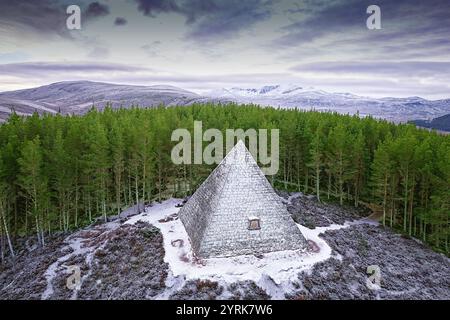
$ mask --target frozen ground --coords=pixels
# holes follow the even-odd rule
[[[356,208],[352,206],[341,206],[337,204],[329,203],[327,204],[318,202],[315,196],[311,195],[306,196],[299,192],[293,193],[279,192],[279,195],[283,198],[288,210],[291,214],[294,220],[298,223],[312,229],[316,227],[323,227],[332,224],[343,224],[347,222],[358,220],[370,214],[370,210],[364,207]]]
[[[364,210],[353,211],[333,205],[318,204],[313,198],[297,194],[281,194],[295,221],[307,221],[306,226],[298,226],[310,244],[307,252],[287,251],[256,256],[210,259],[202,261],[193,257],[187,235],[177,215],[180,199],[173,199],[148,207],[145,212],[130,218],[123,223],[118,220],[104,224],[93,226],[68,235],[60,235],[48,240],[47,248],[41,249],[29,243],[23,245],[15,264],[0,266],[0,299],[450,299],[450,263],[448,258],[434,252],[417,241],[400,236],[368,219]],[[380,286],[370,290],[368,282],[367,266],[378,266],[380,271]],[[68,290],[67,281],[73,274],[68,271],[75,265],[80,271],[80,280],[77,288]]]
[[[165,260],[169,265],[171,271],[166,282],[169,291],[174,291],[188,280],[209,280],[225,286],[238,282],[251,281],[255,283],[273,298],[284,298],[285,292],[291,290],[293,280],[297,278],[298,273],[303,270],[310,270],[314,264],[326,260],[331,257],[332,249],[318,236],[328,230],[334,230],[346,227],[350,224],[340,225],[332,225],[311,230],[298,224],[299,228],[310,244],[309,251],[280,251],[257,256],[249,255],[226,258],[215,258],[204,260],[198,260],[193,256],[188,237],[183,226],[177,215],[179,209],[175,206],[181,203],[182,199],[172,199],[148,208],[146,213],[132,217],[126,224],[133,224],[139,221],[146,222],[155,226],[161,230],[164,240]],[[222,294],[223,298],[228,298],[226,290]]]

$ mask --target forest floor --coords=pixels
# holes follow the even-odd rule
[[[256,256],[246,256],[198,260],[192,254],[187,235],[177,215],[182,199],[172,199],[147,207],[145,212],[129,218],[91,226],[73,233],[56,235],[49,239],[45,248],[40,248],[33,244],[32,238],[21,241],[15,261],[0,266],[0,299],[450,299],[450,260],[442,254],[436,253],[418,241],[398,234],[370,219],[368,210],[319,203],[314,197],[280,192],[281,197],[309,244],[307,251],[286,251]],[[377,270],[376,275],[368,274],[368,268]]]

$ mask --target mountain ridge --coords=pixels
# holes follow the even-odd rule
[[[446,115],[435,118],[431,120],[414,120],[410,122],[420,127],[448,132],[450,133],[450,114],[446,114]]]
[[[382,98],[374,98],[343,92],[331,93],[311,87],[307,87],[295,84],[282,85],[278,84],[265,85],[260,87],[237,87],[213,89],[205,94],[200,94],[177,87],[168,85],[153,85],[149,86],[120,84],[83,80],[79,81],[64,81],[27,89],[12,91],[0,92],[0,122],[5,121],[14,109],[19,115],[30,115],[34,112],[43,113],[84,114],[94,105],[101,111],[109,102],[113,108],[137,106],[146,107],[152,107],[163,104],[167,106],[188,105],[195,103],[214,102],[225,103],[229,102],[258,104],[262,106],[268,106],[323,111],[333,111],[344,114],[357,114],[361,116],[371,116],[395,122],[406,122],[414,120],[430,120],[450,113],[450,99],[430,100],[415,96],[403,98],[386,97]]]
[[[222,98],[227,98],[239,103],[253,103],[265,106],[271,106],[287,108],[291,108],[312,109],[320,111],[334,111],[344,114],[358,114],[361,116],[371,116],[397,122],[405,122],[415,119],[430,119],[450,113],[450,99],[430,100],[415,96],[403,98],[387,97],[379,98],[375,98],[364,96],[360,96],[350,93],[331,93],[310,87],[304,87],[293,84],[284,85],[277,85],[247,88],[232,87],[212,91],[209,95],[219,99]]]
[[[187,90],[172,86],[161,85],[147,86],[139,86],[89,81],[63,81],[33,88],[10,91],[0,93],[0,119],[6,120],[13,108],[19,115],[29,115],[36,111],[39,113],[85,114],[94,104],[101,111],[109,102],[113,108],[137,106],[153,107],[162,104],[170,106],[173,105],[188,105],[197,102],[208,101],[208,98]]]

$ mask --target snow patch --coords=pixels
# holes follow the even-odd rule
[[[97,250],[101,249],[105,246],[107,241],[105,241],[99,246],[93,245],[89,246],[85,244],[86,239],[83,236],[83,230],[68,237],[67,240],[68,244],[61,249],[64,251],[69,249],[69,253],[59,258],[47,268],[44,274],[47,283],[46,288],[41,295],[41,300],[50,299],[54,292],[53,281],[61,270],[67,267],[64,263],[73,257],[80,255],[85,257],[85,261],[88,266],[90,266],[93,260],[94,255]],[[114,222],[110,222],[104,224],[99,227],[103,232],[108,232],[118,227],[118,224]],[[85,275],[81,277],[79,287],[81,287],[84,280],[88,278],[92,271],[89,267],[89,272]],[[71,299],[77,299],[78,290],[75,289],[72,294]]]
[[[233,283],[239,281],[251,280],[261,287],[274,299],[284,298],[284,293],[292,291],[292,283],[296,281],[299,272],[306,270],[311,270],[314,264],[329,259],[332,254],[332,248],[319,236],[324,232],[348,227],[353,223],[346,223],[342,225],[331,225],[327,227],[320,227],[313,230],[297,224],[298,227],[306,239],[314,243],[319,250],[310,251],[290,250],[267,253],[261,256],[247,255],[223,258],[197,259],[193,254],[188,236],[182,223],[176,215],[180,209],[177,205],[182,204],[182,199],[170,199],[146,208],[146,211],[129,219],[126,223],[131,224],[141,221],[149,223],[160,229],[163,235],[165,252],[164,261],[169,264],[170,271],[166,281],[166,285],[169,292],[158,298],[166,298],[183,285],[186,280],[205,279],[222,283]]]

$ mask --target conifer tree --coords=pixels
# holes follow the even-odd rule
[[[7,199],[8,195],[4,172],[5,168],[3,162],[2,155],[0,152],[0,237],[5,237],[12,257],[14,260],[15,254],[10,236],[9,227],[9,220],[7,214]],[[4,255],[3,248],[0,248],[2,252],[2,262],[4,259]]]
[[[310,153],[311,161],[309,165],[313,171],[313,175],[315,182],[315,191],[318,201],[320,201],[320,177],[323,164],[323,144],[322,139],[323,137],[322,128],[320,125],[316,130],[312,140],[311,145]]]
[[[0,125],[0,150],[2,163],[0,167],[0,198],[1,205],[0,228],[4,250],[10,251],[7,238],[11,239],[11,248],[15,247],[14,238],[37,233],[39,242],[45,244],[44,233],[60,230],[69,230],[85,225],[101,215],[106,221],[108,214],[118,214],[125,206],[179,194],[192,193],[216,166],[203,164],[175,166],[169,157],[174,144],[169,137],[175,128],[186,128],[192,132],[194,119],[203,121],[203,129],[216,128],[224,132],[228,128],[280,129],[280,168],[276,179],[268,177],[278,187],[292,191],[294,187],[306,193],[313,192],[320,201],[324,201],[322,192],[329,186],[330,197],[335,196],[342,202],[352,200],[355,206],[362,202],[383,207],[383,224],[420,238],[437,249],[448,253],[449,218],[448,213],[450,175],[448,165],[450,161],[448,137],[402,124],[398,125],[368,117],[362,118],[334,113],[288,110],[236,104],[216,105],[209,103],[179,107],[135,108],[114,110],[108,106],[101,113],[94,108],[84,116],[37,115],[26,118],[13,114],[7,123]]]
[[[43,159],[39,136],[38,135],[35,139],[25,142],[22,149],[21,157],[18,161],[20,168],[20,174],[18,178],[18,182],[23,192],[23,195],[27,202],[27,207],[30,214],[34,221],[37,238],[39,243],[43,246],[45,245],[44,230],[45,208],[47,193],[47,179],[42,171]]]
[[[376,198],[381,199],[383,210],[383,225],[386,225],[386,221],[387,207],[389,204],[388,198],[389,194],[389,187],[391,171],[391,158],[390,158],[387,146],[384,144],[380,144],[377,149],[375,153],[374,160],[372,164],[372,174],[371,181],[374,188],[374,194]],[[391,226],[392,224],[392,215],[391,217]]]

